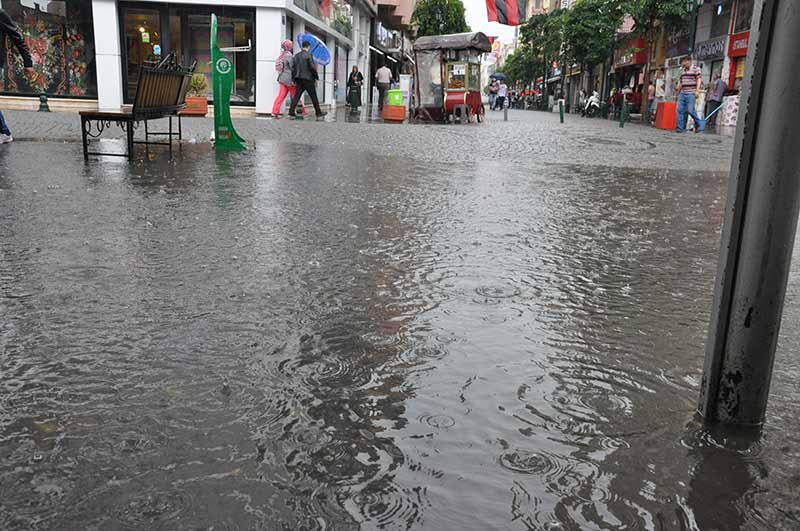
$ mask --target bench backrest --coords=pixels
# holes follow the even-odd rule
[[[178,112],[185,107],[185,100],[191,80],[192,72],[188,70],[155,68],[142,66],[140,69],[133,109],[133,116],[144,119],[151,117],[162,116]]]

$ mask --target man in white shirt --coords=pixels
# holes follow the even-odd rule
[[[379,93],[378,110],[382,111],[386,95],[391,86],[392,78],[392,72],[384,63],[377,71],[375,76]]]
[[[507,94],[507,86],[505,82],[501,81],[498,91],[496,103],[496,109],[504,109],[505,102]]]

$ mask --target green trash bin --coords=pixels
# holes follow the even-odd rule
[[[388,104],[394,106],[404,106],[403,95],[403,91],[398,89],[393,89],[388,91]]]

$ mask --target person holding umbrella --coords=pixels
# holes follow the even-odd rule
[[[288,116],[295,118],[295,109],[304,92],[308,92],[313,104],[317,118],[324,117],[327,113],[322,111],[320,107],[316,90],[316,82],[319,77],[314,61],[310,52],[311,44],[310,40],[304,40],[302,44],[302,50],[294,57],[292,73],[295,84],[297,89],[291,101]]]

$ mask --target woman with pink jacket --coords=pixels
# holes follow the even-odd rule
[[[281,52],[276,60],[275,68],[278,73],[279,92],[274,102],[272,110],[272,116],[276,118],[282,116],[281,108],[287,95],[294,97],[296,90],[293,80],[292,73],[293,57],[292,53],[293,45],[292,41],[287,39],[281,43]],[[302,110],[304,116],[306,113],[304,107]]]

